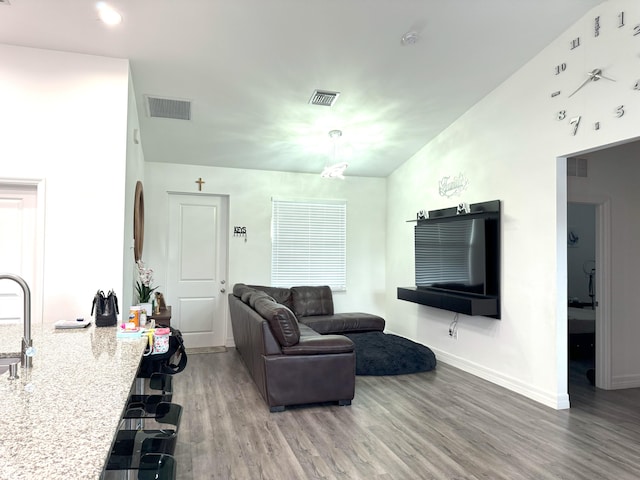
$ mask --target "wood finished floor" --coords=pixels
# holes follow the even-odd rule
[[[228,479],[385,479],[496,479],[636,480],[640,477],[640,389],[604,391],[591,388],[587,381],[571,383],[571,410],[556,411],[452,367],[440,363],[433,372],[389,377],[357,377],[355,399],[350,407],[318,406],[289,409],[281,413],[270,413],[255,387],[236,351],[232,349],[224,353],[190,355],[188,368],[174,379],[175,401],[183,405],[184,411],[176,454],[179,480]]]

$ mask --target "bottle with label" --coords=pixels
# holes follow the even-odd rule
[[[133,323],[135,326],[135,328],[139,328],[141,323],[141,307],[139,306],[131,306],[130,309],[128,321],[129,323]]]

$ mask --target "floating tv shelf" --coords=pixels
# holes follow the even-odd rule
[[[500,201],[498,200],[478,203],[469,205],[469,213],[458,215],[457,212],[457,207],[453,207],[435,210],[430,210],[428,213],[428,217],[424,219],[419,219],[407,220],[407,222],[427,222],[431,219],[441,219],[447,217],[472,217],[475,215],[480,214],[480,215],[489,213],[500,214]]]
[[[451,292],[444,292],[440,290],[432,290],[427,288],[407,287],[397,287],[397,296],[398,299],[446,310],[461,313],[472,316],[485,316],[500,319],[499,299],[497,297]]]
[[[501,319],[500,306],[500,223],[501,207],[499,199],[480,203],[471,204],[467,213],[458,214],[456,207],[428,211],[428,218],[420,218],[409,222],[417,222],[418,227],[430,224],[449,224],[458,220],[469,219],[486,219],[485,227],[490,228],[487,232],[487,242],[494,247],[484,250],[487,267],[485,294],[471,293],[462,290],[424,285],[413,287],[397,287],[397,299],[473,316],[483,316]]]

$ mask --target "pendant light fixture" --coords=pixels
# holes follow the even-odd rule
[[[326,178],[335,178],[344,179],[344,172],[348,166],[348,162],[338,162],[337,159],[338,142],[342,135],[342,130],[330,130],[329,135],[332,141],[332,157],[333,163],[325,166],[325,167],[321,174],[321,177]]]

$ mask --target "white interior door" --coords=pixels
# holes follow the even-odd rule
[[[226,197],[199,195],[169,194],[170,215],[169,222],[169,254],[167,296],[172,308],[171,324],[182,331],[186,347],[194,347],[224,346],[226,337],[225,302],[226,295],[222,294],[226,288],[227,242],[227,204]]]
[[[36,273],[36,252],[37,190],[35,186],[29,185],[16,185],[0,184],[0,273],[7,273],[21,276],[33,291]],[[21,288],[13,281],[1,280],[0,285],[0,324],[22,321],[23,311],[23,296]]]

